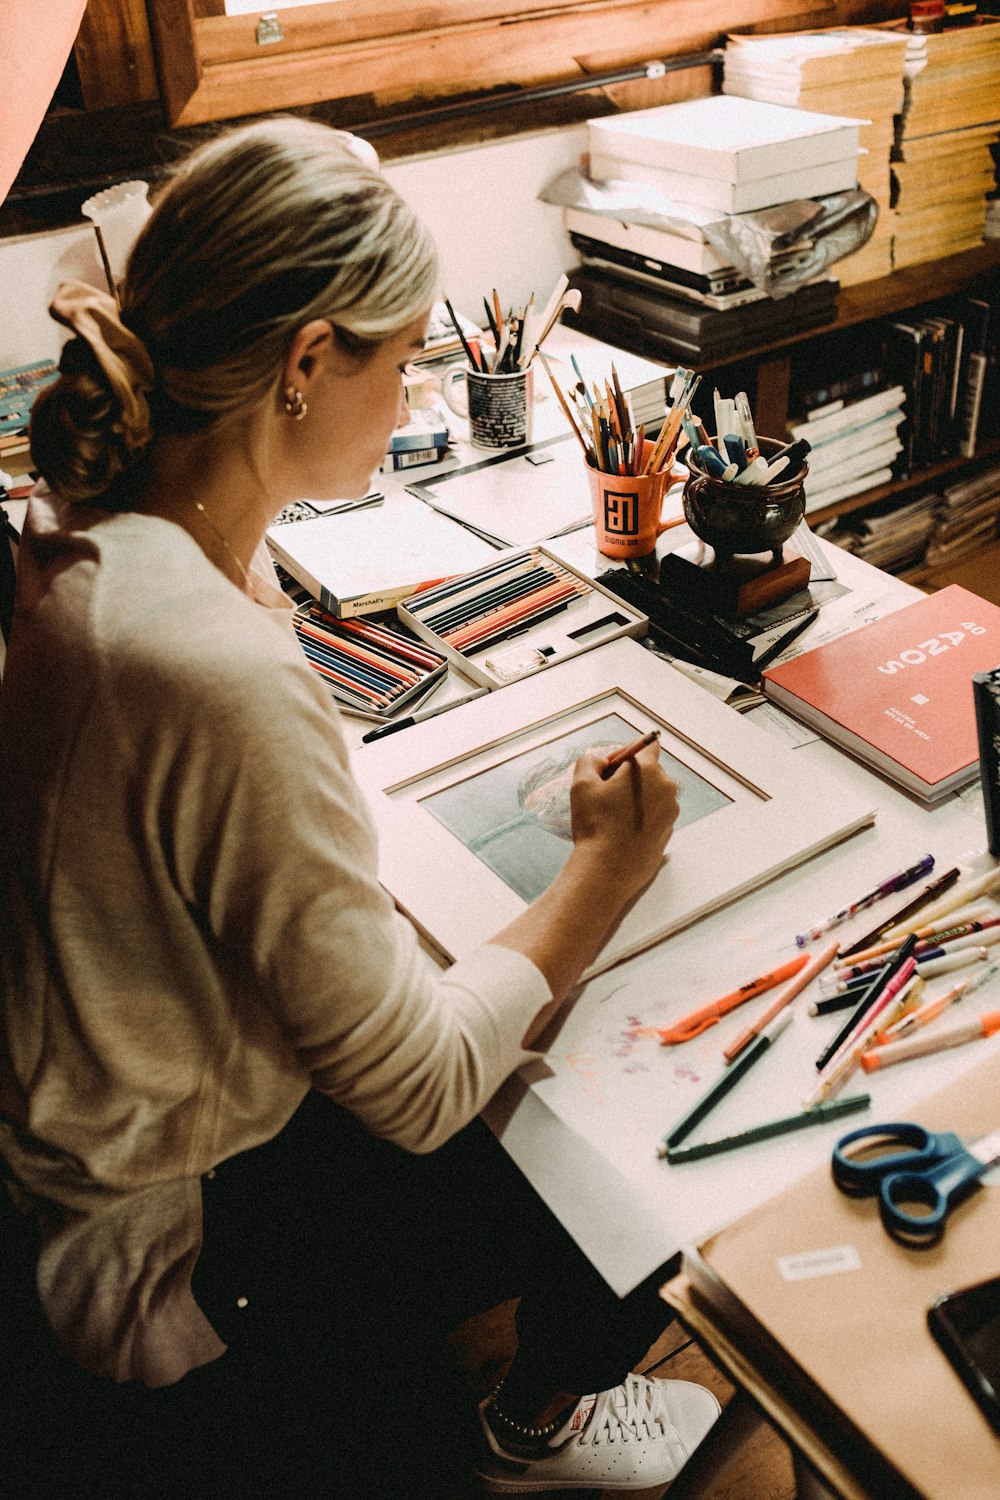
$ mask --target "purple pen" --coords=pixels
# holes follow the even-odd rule
[[[926,855],[909,868],[891,877],[847,907],[834,915],[813,924],[805,933],[797,935],[795,941],[801,948],[884,897],[904,889],[932,869],[935,863],[934,856]]]

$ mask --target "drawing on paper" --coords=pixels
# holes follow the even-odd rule
[[[635,739],[641,731],[614,712],[421,799],[424,808],[529,904],[548,887],[567,859],[571,845],[570,790],[576,761],[586,749],[595,748],[605,755]],[[731,799],[670,753],[661,750],[661,765],[678,784],[680,811],[676,831],[729,804]]]

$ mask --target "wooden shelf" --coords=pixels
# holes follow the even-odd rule
[[[750,360],[783,354],[797,346],[854,326],[966,291],[1000,268],[1000,240],[991,240],[972,250],[938,260],[898,270],[885,277],[841,289],[837,301],[837,315],[832,321],[791,333],[784,337],[741,348],[738,355],[698,363],[698,371],[707,371]]]

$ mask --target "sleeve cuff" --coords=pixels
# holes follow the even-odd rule
[[[538,967],[523,954],[499,944],[489,943],[454,964],[442,978],[456,1008],[478,1012],[480,1035],[484,1013],[489,1019],[491,1063],[504,1075],[538,1054],[537,1050],[523,1048],[520,1040],[538,1013],[552,998],[550,987]]]

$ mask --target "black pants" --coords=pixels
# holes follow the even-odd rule
[[[55,1426],[79,1447],[81,1414],[87,1412],[86,1460],[97,1465],[97,1481],[69,1489],[63,1463],[57,1488],[24,1490],[34,1500],[101,1496],[101,1500],[223,1500],[309,1500],[393,1496],[447,1500],[460,1492],[475,1452],[474,1396],[448,1357],[446,1334],[466,1318],[517,1296],[518,1361],[540,1384],[580,1393],[617,1384],[641,1358],[670,1318],[652,1278],[625,1299],[617,1299],[478,1120],[430,1156],[416,1157],[369,1135],[353,1118],[319,1095],[312,1095],[275,1140],[223,1163],[203,1184],[205,1238],[193,1285],[198,1302],[229,1348],[225,1356],[163,1391],[117,1386],[71,1371],[60,1411],[48,1414],[49,1454]]]

